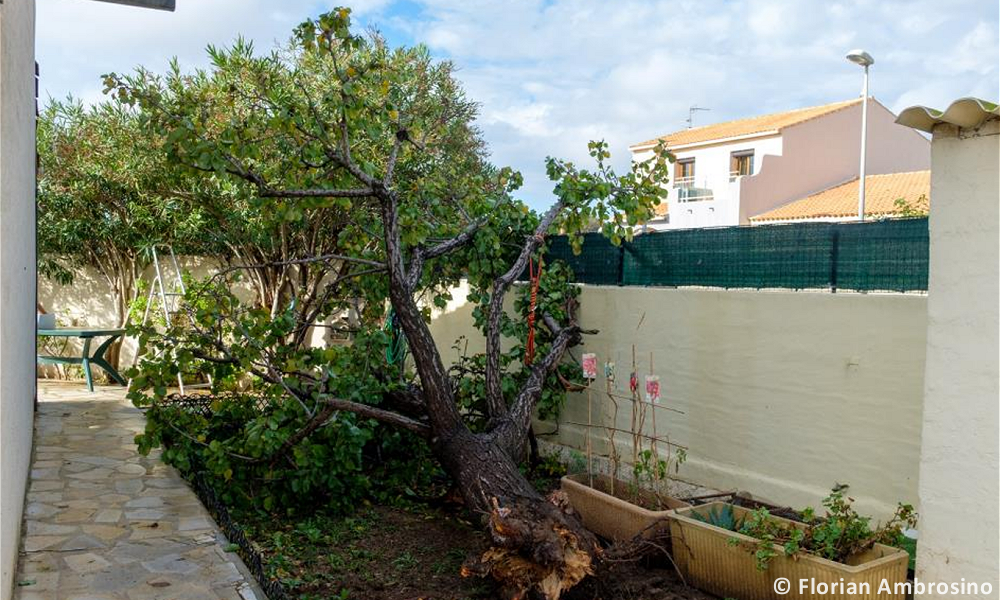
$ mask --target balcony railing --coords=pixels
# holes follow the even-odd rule
[[[678,202],[687,202],[710,201],[714,199],[713,191],[709,188],[701,187],[696,187],[694,177],[681,177],[674,180],[674,188],[676,196]]]

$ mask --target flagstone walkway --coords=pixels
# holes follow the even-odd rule
[[[127,403],[121,387],[106,387],[89,394],[81,383],[40,383],[34,455],[27,498],[15,600],[216,600],[249,600],[263,598],[237,556],[224,550],[225,540],[200,501],[174,469],[161,463],[155,453],[145,458],[137,453],[133,438],[144,426],[142,413]]]

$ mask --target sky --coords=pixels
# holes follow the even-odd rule
[[[526,183],[518,195],[535,208],[546,208],[553,200],[543,163],[548,155],[587,164],[586,142],[599,138],[609,142],[616,168],[628,169],[629,145],[684,128],[691,105],[711,109],[694,115],[696,125],[833,102],[860,96],[862,69],[844,59],[846,52],[859,46],[870,52],[876,61],[871,70],[871,94],[896,113],[912,104],[944,108],[954,99],[971,95],[994,101],[1000,99],[998,3],[988,0],[507,0],[501,2],[485,0],[357,0],[349,4],[360,27],[376,27],[393,45],[425,44],[436,58],[452,60],[469,97],[481,103],[478,123],[490,147],[493,163],[521,170]],[[227,45],[241,34],[263,52],[286,40],[298,22],[345,3],[310,0],[178,0],[176,12],[169,13],[85,0],[37,0],[36,43],[42,102],[71,95],[89,103],[102,100],[102,74],[132,71],[138,64],[161,73],[175,55],[184,70],[207,66],[206,45]]]

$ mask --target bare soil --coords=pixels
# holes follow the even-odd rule
[[[263,519],[248,526],[248,532],[263,552],[273,576],[280,579],[292,596],[304,599],[330,598],[368,600],[450,600],[503,599],[503,593],[488,579],[461,577],[461,567],[467,558],[480,554],[486,547],[485,537],[476,524],[459,508],[446,506],[438,508],[408,508],[372,507],[360,510],[350,517],[326,518],[318,515],[296,523],[273,519]],[[562,597],[566,600],[708,600],[712,597],[684,585],[665,559],[604,563],[595,577],[589,578]]]

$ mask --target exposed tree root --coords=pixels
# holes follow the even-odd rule
[[[502,507],[497,499],[492,498],[493,507],[489,515],[489,532],[494,545],[477,560],[463,567],[462,575],[490,575],[499,582],[512,600],[520,600],[534,590],[547,600],[558,600],[562,593],[592,573],[603,552],[595,537],[581,526],[575,518],[569,518],[551,502],[521,501]]]

